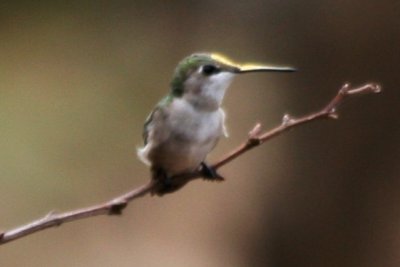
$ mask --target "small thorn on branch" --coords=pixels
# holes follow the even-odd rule
[[[333,119],[338,119],[339,117],[338,113],[332,112],[334,113],[329,113],[328,116],[328,118]]]
[[[261,123],[258,123],[249,131],[248,136],[250,139],[257,139],[259,135],[261,132]]]
[[[339,91],[338,94],[343,94],[343,95],[347,94],[348,90],[349,92],[350,87],[350,83],[345,83]]]
[[[261,144],[261,140],[260,140],[259,136],[261,132],[261,125],[262,124],[258,123],[251,129],[248,134],[248,138],[247,142],[248,146],[253,147],[251,146],[256,146],[260,144]]]
[[[328,111],[328,117],[331,119],[338,119],[339,117],[339,113],[338,115],[337,111],[335,107],[331,109]]]
[[[55,212],[53,209],[52,211],[48,212],[48,213],[44,218],[45,220],[49,220],[50,219],[54,216]]]
[[[282,118],[282,126],[286,126],[290,125],[293,121],[293,119],[289,114],[285,114]]]

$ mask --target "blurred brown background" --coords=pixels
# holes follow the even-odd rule
[[[354,98],[341,108],[339,121],[320,121],[287,133],[243,156],[220,171],[228,180],[221,184],[196,181],[175,194],[160,198],[148,196],[131,204],[122,217],[96,217],[44,231],[0,247],[0,266],[329,266],[400,266],[400,168],[399,117],[400,1],[222,1],[77,1],[68,4],[61,1],[5,1],[0,6],[0,228],[6,230],[42,216],[51,210],[65,211],[104,201],[145,182],[149,178],[148,169],[136,158],[135,149],[142,144],[141,135],[143,121],[153,106],[167,91],[172,72],[179,60],[195,51],[217,51],[240,61],[254,61],[298,67],[300,71],[294,74],[251,74],[237,78],[229,91],[224,104],[228,113],[229,139],[222,140],[210,159],[217,159],[244,139],[254,123],[261,122],[266,129],[278,124],[283,114],[300,115],[321,108],[345,81],[357,85],[367,82],[380,82],[385,93]]]

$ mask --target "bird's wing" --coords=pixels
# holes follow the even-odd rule
[[[225,123],[226,115],[223,109],[221,108],[220,107],[219,111],[221,115],[222,127],[222,132],[225,137],[229,137],[229,134]]]
[[[148,142],[148,139],[150,134],[153,127],[153,122],[156,121],[159,116],[163,116],[164,113],[165,115],[165,107],[169,105],[172,101],[172,98],[168,97],[166,97],[160,101],[149,115],[145,121],[142,136],[143,136],[144,144],[145,146]]]
[[[142,131],[142,136],[144,141],[144,145],[146,145],[148,143],[148,139],[149,135],[152,125],[153,119],[155,115],[155,113],[157,113],[159,109],[158,105],[148,116],[144,124],[143,133]]]

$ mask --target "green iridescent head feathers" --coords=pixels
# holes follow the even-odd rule
[[[199,66],[210,64],[214,64],[217,63],[215,57],[213,54],[201,53],[195,53],[183,59],[178,65],[175,70],[172,82],[171,83],[171,89],[174,96],[180,97],[183,93],[183,88],[185,80],[189,77],[192,72],[197,70]]]

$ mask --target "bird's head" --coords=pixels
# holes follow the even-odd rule
[[[225,92],[235,75],[239,74],[255,72],[292,72],[296,70],[289,67],[280,67],[252,64],[238,64],[221,55],[212,53],[196,53],[184,58],[178,65],[175,70],[171,85],[171,92],[174,97],[183,97],[196,107],[207,109],[216,109],[221,105]]]

